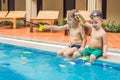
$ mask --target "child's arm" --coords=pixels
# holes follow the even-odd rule
[[[63,26],[56,26],[52,25],[54,26],[49,25],[45,25],[46,29],[51,29],[56,31],[68,29],[69,27],[69,25],[67,24]]]
[[[84,29],[82,27],[81,35],[83,40],[81,45],[80,49],[82,52],[84,48],[85,48],[87,40],[86,37]]]
[[[103,36],[103,57],[106,58],[107,58],[107,41],[106,32]]]
[[[80,17],[78,17],[81,24],[82,25],[88,27],[86,28],[91,28],[92,26],[89,22],[88,23],[86,19],[85,21],[85,18],[80,15],[78,16]]]
[[[85,25],[87,28],[92,28],[92,24],[91,24],[88,22],[86,22]]]

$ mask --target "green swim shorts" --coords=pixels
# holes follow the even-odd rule
[[[98,57],[102,56],[103,52],[103,50],[94,48],[88,47],[84,49],[83,52],[80,53],[84,56],[90,56],[92,53],[95,57],[96,55],[96,58],[100,58]],[[79,51],[78,51],[79,53],[81,52]]]

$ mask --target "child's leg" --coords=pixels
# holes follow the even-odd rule
[[[79,52],[78,50],[74,52],[72,57],[73,59],[79,56],[82,56],[81,52]]]
[[[76,47],[72,47],[74,48],[69,48],[69,49],[65,51],[63,55],[67,58],[70,59],[73,54],[77,49]]]
[[[102,56],[103,51],[100,49],[93,49],[93,50],[90,56],[90,62],[92,62],[93,61],[101,56]]]
[[[75,58],[78,56],[83,56],[81,55],[85,56],[89,56],[90,48],[88,47],[86,48],[82,51],[79,50],[79,49],[75,52],[74,53],[72,58],[74,59]]]
[[[63,55],[65,51],[69,50],[69,47],[65,48],[64,48],[60,50],[57,52],[57,56],[59,56]]]
[[[96,56],[92,54],[91,53],[89,61],[92,62],[96,59]]]

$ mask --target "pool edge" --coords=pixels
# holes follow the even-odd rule
[[[28,47],[32,48],[45,50],[57,52],[59,49],[66,47],[66,45],[55,44],[54,42],[54,44],[47,42],[37,41],[29,39],[23,39],[15,37],[15,38],[12,37],[0,36],[0,41],[1,43],[5,43],[21,46]],[[119,59],[120,55],[120,52],[118,51],[111,50],[111,52],[109,49],[108,55],[109,53],[108,58],[109,59],[103,59],[102,57],[98,59],[102,60],[112,62],[120,63],[119,60],[120,62],[120,57]]]

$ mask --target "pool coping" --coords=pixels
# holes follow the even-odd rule
[[[32,39],[26,38],[14,37],[8,36],[0,35],[0,42],[2,43],[6,43],[15,45],[27,47],[32,48],[46,50],[56,52],[61,49],[67,46],[69,44],[67,43],[63,43],[59,42],[61,43],[51,41],[41,40]],[[98,59],[110,62],[120,63],[119,60],[120,62],[120,50],[118,49],[119,50],[115,49],[116,50],[112,49],[109,48],[108,54],[108,58],[106,59],[104,59],[101,57]]]
[[[0,33],[0,37],[11,38],[15,39],[24,40],[36,42],[45,43],[57,45],[66,46],[69,44],[64,42],[59,42],[47,40],[37,39],[28,38],[24,37],[11,36],[5,35],[1,35]],[[120,49],[118,48],[108,48],[108,51],[113,52],[115,52],[120,53]]]

